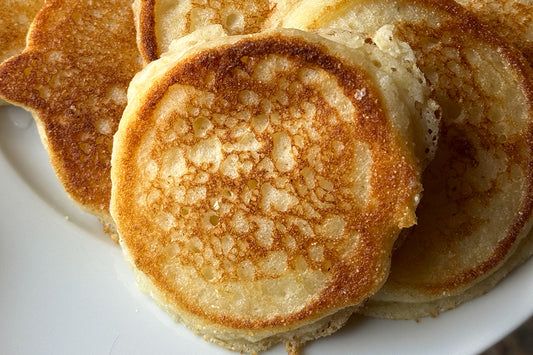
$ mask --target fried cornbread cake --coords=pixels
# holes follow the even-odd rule
[[[12,103],[24,107],[33,114],[43,143],[48,152],[51,163],[60,181],[71,198],[84,209],[100,218],[103,224],[112,230],[114,225],[109,212],[109,202],[111,190],[110,163],[113,137],[126,104],[126,92],[130,81],[141,66],[141,60],[137,50],[131,5],[128,0],[122,0],[81,2],[72,0],[46,0],[31,26],[27,46],[23,53],[8,60],[0,66],[0,96]]]
[[[470,298],[472,287],[493,275],[494,286],[498,271],[514,253],[527,235],[531,224],[532,192],[532,94],[531,69],[522,54],[462,7],[452,1],[414,0],[361,1],[328,1],[317,3],[306,1],[285,19],[284,26],[311,29],[321,28],[356,29],[371,33],[385,24],[394,24],[396,36],[410,44],[415,53],[418,65],[435,88],[437,100],[442,108],[442,119],[436,156],[425,171],[423,178],[424,196],[417,211],[418,224],[407,232],[393,256],[390,275],[386,284],[365,306],[364,314],[390,318],[414,318],[436,314]]]
[[[22,52],[25,47],[26,36],[31,23],[36,14],[42,5],[43,0],[3,0],[3,4],[0,8],[0,63],[13,56]],[[0,98],[0,105],[7,103]]]
[[[455,0],[464,6],[475,14],[480,19],[491,25],[495,29],[497,33],[508,40],[523,52],[527,58],[529,62],[533,64],[533,1],[529,0]]]
[[[270,16],[282,17],[298,0],[252,0],[244,1],[224,0],[214,1],[192,0],[134,0],[134,6],[135,22],[137,30],[137,38],[139,49],[145,63],[155,60],[163,53],[167,51],[172,41],[192,32],[197,29],[210,25],[217,24],[222,25],[227,32],[232,35],[254,33],[262,30]]]
[[[359,48],[344,46],[313,33],[284,29],[243,36],[225,36],[221,26],[207,27],[173,43],[169,52],[143,69],[133,80],[128,91],[128,103],[113,142],[111,211],[119,232],[122,249],[136,276],[139,287],[151,296],[168,313],[208,340],[235,351],[257,352],[283,341],[293,346],[330,334],[342,326],[357,306],[380,288],[388,275],[391,250],[400,230],[415,224],[415,211],[420,195],[421,160],[416,156],[410,120],[420,120],[419,113],[414,118],[409,109],[416,97],[424,98],[418,104],[425,113],[434,105],[426,94],[426,83],[417,79],[413,68],[405,69],[401,51],[397,59],[361,38]],[[387,70],[414,76],[409,87],[397,87]],[[403,95],[408,89],[416,96]]]

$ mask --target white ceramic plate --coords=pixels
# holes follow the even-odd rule
[[[206,342],[179,324],[173,323],[151,300],[136,289],[133,276],[123,260],[120,249],[104,233],[95,218],[79,210],[66,196],[53,173],[31,117],[24,110],[3,106],[0,110],[0,353],[7,354],[229,354],[233,353]],[[508,276],[493,292],[433,319],[424,319],[420,321],[391,321],[356,318],[334,335],[314,342],[306,347],[305,354],[456,354],[477,354],[503,337],[533,314],[533,259]],[[277,346],[267,354],[284,354],[284,346]]]

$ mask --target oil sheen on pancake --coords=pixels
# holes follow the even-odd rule
[[[419,66],[436,89],[436,97],[443,111],[437,155],[423,175],[424,196],[417,211],[418,224],[406,233],[404,241],[393,255],[390,277],[382,290],[369,301],[364,313],[390,318],[421,317],[421,303],[431,302],[432,306],[424,309],[422,315],[436,314],[467,299],[466,297],[452,304],[446,298],[468,293],[469,288],[497,271],[515,251],[529,231],[532,205],[532,161],[531,130],[532,96],[531,69],[523,56],[456,3],[447,1],[382,0],[378,1],[326,1],[319,5],[304,1],[302,5],[287,17],[283,25],[304,28],[357,29],[371,33],[385,24],[394,24],[398,36],[410,44],[416,55]],[[380,313],[373,312],[372,302],[380,302]],[[404,312],[397,313],[397,304],[403,304]],[[384,303],[391,307],[383,312]]]
[[[3,63],[0,67],[0,95],[10,102],[28,109],[34,116],[43,143],[49,154],[50,160],[58,178],[71,198],[83,208],[99,217],[106,227],[114,228],[109,212],[109,202],[111,189],[110,166],[112,139],[126,103],[126,93],[130,80],[140,68],[140,60],[135,41],[135,32],[130,1],[124,0],[97,0],[89,2],[82,2],[71,0],[47,0],[32,25],[27,46],[23,53]]]
[[[0,7],[0,64],[8,58],[22,52],[25,47],[26,36],[31,23],[36,14],[42,5],[43,0],[3,0],[3,3]],[[5,103],[0,97],[0,105]]]
[[[387,79],[391,60],[399,69],[403,62],[384,53],[382,62],[369,59],[367,51],[378,51],[377,47],[361,41],[362,49],[349,48],[310,33],[286,29],[245,36],[224,36],[221,27],[203,29],[177,42],[162,58],[151,63],[134,78],[128,92],[128,104],[114,139],[111,207],[125,256],[136,273],[138,283],[166,312],[209,340],[236,351],[256,352],[279,342],[296,344],[329,334],[341,327],[356,307],[381,287],[388,273],[391,250],[400,230],[415,223],[414,211],[419,200],[421,167],[411,142],[405,98],[392,82],[385,90],[378,83]],[[414,86],[423,91],[424,84],[414,79]]]
[[[143,58],[146,63],[156,59],[167,50],[171,42],[204,26],[216,24],[222,25],[227,32],[232,35],[254,33],[260,31],[268,20],[270,16],[274,14],[280,18],[297,0],[254,0],[242,1],[228,0],[214,1],[192,0],[134,0],[134,7],[135,20],[137,28],[137,38],[139,49]]]

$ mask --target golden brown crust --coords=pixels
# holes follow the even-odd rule
[[[0,94],[7,100],[30,110],[41,127],[42,139],[56,174],[70,196],[84,208],[110,223],[111,219],[108,212],[111,186],[110,177],[110,161],[113,136],[126,103],[126,90],[131,79],[140,67],[135,41],[134,28],[130,3],[126,0],[80,2],[69,0],[46,0],[31,28],[27,47],[23,53],[4,63],[0,68]]]
[[[396,23],[398,33],[414,50],[419,66],[436,88],[436,96],[443,109],[442,124],[436,158],[426,171],[423,181],[425,194],[418,211],[419,221],[393,256],[391,276],[375,301],[399,301],[414,302],[461,292],[494,271],[511,255],[529,227],[532,209],[533,180],[532,159],[532,75],[530,67],[522,54],[456,2],[439,0],[359,1],[328,1],[329,10],[322,12],[307,23],[311,27],[357,26],[371,32],[386,23]],[[385,16],[366,17],[358,16],[358,11],[376,11]]]
[[[381,94],[362,68],[331,55],[325,47],[294,37],[275,34],[256,38],[245,38],[236,43],[203,50],[181,60],[152,85],[149,92],[142,95],[142,106],[133,114],[127,110],[117,137],[113,161],[113,187],[112,208],[124,248],[138,270],[145,274],[165,296],[171,307],[218,326],[260,333],[270,329],[285,329],[311,322],[339,309],[360,303],[377,289],[385,277],[392,243],[401,227],[414,223],[406,211],[414,207],[417,195],[420,191],[418,167],[412,152],[408,154],[398,132],[394,131],[384,110]],[[292,169],[275,172],[275,179],[256,167],[244,175],[229,177],[216,165],[199,165],[186,153],[188,167],[198,166],[188,176],[208,174],[210,178],[200,183],[185,177],[177,180],[159,175],[146,178],[153,162],[162,175],[165,168],[164,154],[175,149],[191,149],[210,139],[220,140],[220,146],[235,144],[226,121],[217,121],[216,117],[235,117],[238,113],[251,112],[252,116],[261,116],[261,100],[268,98],[283,120],[291,120],[290,108],[273,100],[284,83],[293,83],[295,88],[287,91],[289,103],[313,102],[316,109],[310,121],[320,138],[299,147]],[[244,283],[243,276],[229,269],[206,270],[195,261],[216,240],[223,240],[226,234],[236,237],[240,252],[230,257],[222,253],[209,256],[209,265],[224,265],[225,260],[236,267],[250,261],[254,264],[255,275],[250,282],[275,281],[296,270],[299,263],[326,277],[325,284],[293,310],[258,316],[205,306],[180,286],[171,270],[173,264],[194,269],[195,276],[210,287],[222,287],[233,282]],[[302,81],[298,74],[308,69],[321,72],[332,78],[354,110],[354,114],[334,123],[333,117],[343,117],[339,107],[331,106],[317,89]],[[314,153],[314,149],[322,154],[324,183],[320,189],[331,201],[320,208],[315,205],[315,216],[310,215],[302,206],[312,204],[312,193],[295,191],[297,185],[306,185],[303,172]],[[371,154],[369,198],[361,206],[349,190],[356,178],[349,174],[355,169],[358,143],[367,146]],[[216,212],[207,232],[201,218],[213,211],[212,201],[229,189],[232,193],[215,204],[222,206],[234,196],[251,194],[251,202],[242,209],[250,228],[244,233],[232,224],[241,208],[231,202],[232,213]],[[205,124],[217,137],[206,139],[180,133],[168,142],[169,129],[184,120],[192,125],[198,110],[211,122]],[[253,133],[261,148],[254,148],[255,164],[274,155],[277,127],[273,120],[267,131]],[[265,189],[270,185],[297,196],[298,206],[265,208]],[[288,69],[279,72],[268,82],[253,77],[262,62],[272,60],[272,53],[288,62]],[[175,102],[190,106],[190,112],[167,110],[169,92],[189,92],[212,94],[212,104],[201,104],[204,97],[187,97]],[[272,231],[270,244],[255,238],[258,229],[254,223],[256,218],[263,218],[288,229]],[[272,274],[260,267],[260,261],[277,252],[287,259],[284,273]],[[329,239],[320,234],[321,225],[332,215],[346,223],[334,238]],[[199,203],[190,205],[179,200],[179,188],[189,191],[205,188],[206,194]],[[259,96],[252,104],[243,106],[242,95],[251,92]],[[292,222],[298,219],[313,230],[306,232]],[[321,249],[320,258],[312,255],[313,245]],[[187,235],[183,243],[175,233]],[[304,118],[294,121],[295,125],[303,124]],[[335,153],[334,144],[344,147]],[[190,246],[191,240],[204,247]],[[167,230],[154,221],[162,221]],[[286,181],[283,189],[277,184]],[[168,191],[168,181],[174,181]],[[177,155],[172,161],[180,162]]]
[[[499,35],[505,38],[522,51],[530,63],[533,63],[533,3],[522,2],[515,0],[459,0],[458,2],[474,13],[480,20],[484,21],[494,28]]]
[[[409,319],[425,317],[429,315],[434,317],[443,312],[452,309],[465,302],[480,296],[488,292],[493,288],[512,271],[523,263],[533,255],[533,233],[530,232],[527,237],[522,239],[515,252],[494,272],[472,287],[460,294],[441,298],[433,301],[423,302],[414,305],[408,302],[383,302],[370,299],[358,312],[373,317],[395,319]]]
[[[41,8],[43,0],[4,0],[0,10],[0,63],[12,56],[20,53],[24,49],[26,36],[31,23],[38,10]]]
[[[170,41],[163,39],[160,31],[166,32],[170,31],[169,27],[179,26],[181,28],[172,39],[177,39],[198,29],[200,25],[192,17],[194,11],[195,15],[203,11],[209,12],[209,20],[202,20],[202,25],[211,24],[221,24],[229,34],[246,34],[259,32],[273,11],[278,7],[289,6],[285,3],[295,2],[292,0],[278,1],[258,0],[244,2],[225,0],[214,3],[192,0],[189,9],[184,10],[177,15],[164,11],[158,11],[159,3],[155,0],[137,0],[135,15],[138,26],[138,43],[139,49],[145,63],[158,59],[162,53],[166,51]],[[236,14],[243,14],[242,20],[243,24],[236,29],[231,28]],[[176,0],[173,6],[177,7],[185,3],[181,0]],[[163,22],[162,17],[171,17],[168,24]]]
[[[438,1],[442,6],[442,11],[448,12],[452,20],[436,29],[426,27],[405,25],[403,30],[408,41],[415,50],[424,51],[415,36],[440,40],[445,36],[451,36],[447,41],[460,48],[468,48],[473,38],[500,53],[525,98],[529,118],[526,124],[516,136],[502,138],[488,116],[491,105],[498,104],[492,97],[483,94],[482,90],[478,90],[479,100],[490,104],[485,109],[483,121],[466,126],[458,125],[449,118],[443,118],[443,125],[439,144],[443,146],[440,153],[447,151],[452,156],[442,159],[438,157],[433,165],[428,168],[423,178],[427,199],[436,199],[445,194],[447,202],[457,204],[457,209],[452,216],[434,205],[425,211],[426,201],[422,200],[420,210],[422,214],[419,225],[410,231],[407,238],[408,242],[398,250],[393,259],[393,265],[410,265],[409,269],[418,267],[422,268],[430,260],[422,258],[413,263],[411,248],[419,250],[414,244],[425,244],[423,235],[426,228],[434,229],[436,223],[441,223],[442,232],[433,234],[434,239],[438,238],[440,242],[427,245],[431,248],[443,248],[440,253],[454,253],[450,250],[464,238],[483,227],[485,221],[475,217],[457,226],[445,221],[454,219],[453,215],[460,214],[471,215],[470,209],[473,201],[488,205],[501,188],[494,179],[489,190],[460,191],[464,186],[450,186],[450,181],[461,179],[463,184],[476,184],[463,176],[463,172],[456,171],[457,162],[462,161],[467,166],[474,167],[481,164],[478,149],[485,149],[497,155],[499,149],[507,155],[506,170],[500,174],[510,180],[517,165],[523,171],[521,200],[507,229],[489,254],[475,266],[435,281],[411,284],[409,279],[402,277],[401,283],[405,286],[423,290],[428,295],[435,297],[451,292],[456,292],[497,269],[511,254],[516,246],[518,237],[524,238],[523,230],[531,218],[533,203],[533,122],[533,77],[532,70],[520,53],[474,17],[455,3]],[[468,100],[461,92],[450,88],[446,90],[447,96],[457,103]],[[419,56],[419,62],[423,71],[434,69],[435,62],[430,63],[430,59]],[[459,59],[462,66],[471,67],[472,72],[479,70],[468,63],[464,53]],[[413,1],[422,4],[429,9],[435,8],[433,0]],[[453,73],[443,68],[438,68],[439,73],[453,78]],[[390,276],[391,283],[397,283],[395,271]],[[465,85],[479,86],[475,78]],[[461,265],[456,268],[451,264],[450,269],[461,270]],[[472,135],[477,135],[476,142],[472,142]],[[435,52],[436,56],[446,54]],[[442,176],[442,171],[447,171],[446,175]]]
[[[138,25],[137,32],[139,50],[145,63],[148,63],[159,58],[159,54],[155,29],[155,0],[140,0],[138,4],[138,13],[134,13]]]

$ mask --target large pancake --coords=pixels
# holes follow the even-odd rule
[[[311,33],[286,29],[245,36],[225,36],[221,26],[207,27],[174,43],[169,52],[150,64],[133,79],[128,92],[128,104],[113,141],[111,209],[126,259],[135,271],[140,288],[151,294],[164,310],[207,339],[236,351],[256,352],[279,342],[297,344],[331,333],[343,325],[354,308],[380,288],[388,274],[391,250],[400,230],[415,223],[414,213],[420,194],[421,163],[415,152],[410,121],[421,118],[409,110],[417,97],[422,111],[435,110],[423,80],[416,76],[415,67],[404,68],[403,53],[397,53],[399,60],[360,37],[359,48],[350,48]],[[402,72],[413,96],[403,95],[407,88],[397,87],[389,72]],[[393,45],[398,43],[390,34],[387,40]]]
[[[43,0],[3,0],[3,4],[0,7],[0,63],[13,56],[22,52],[25,47],[26,36],[31,23],[37,12],[42,6]],[[0,97],[0,105],[6,104]]]
[[[398,36],[409,43],[415,52],[419,66],[435,88],[437,100],[443,109],[439,144],[435,158],[423,176],[424,196],[417,212],[418,224],[406,233],[403,244],[394,253],[390,277],[380,292],[372,299],[382,304],[411,303],[412,314],[390,312],[387,317],[419,317],[421,313],[417,305],[431,301],[435,309],[423,311],[423,315],[435,314],[445,308],[446,297],[460,295],[498,270],[515,251],[530,229],[532,201],[532,93],[531,70],[524,56],[455,2],[438,0],[420,0],[336,1],[320,2],[306,1],[285,19],[284,25],[305,28],[319,28],[356,29],[371,33],[384,24],[394,24]],[[370,305],[365,313],[374,314]]]
[[[488,23],[495,29],[497,33],[504,37],[511,42],[524,53],[529,62],[533,64],[533,1],[529,0],[455,0],[474,13],[480,19]]]
[[[31,27],[26,48],[23,53],[8,60],[0,66],[0,95],[8,101],[28,109],[34,116],[42,140],[58,178],[71,198],[83,208],[99,217],[106,227],[114,228],[109,212],[109,202],[111,189],[110,166],[112,139],[126,103],[126,91],[132,77],[140,68],[140,59],[137,51],[131,5],[128,0],[96,0],[89,2],[81,2],[73,0],[46,0]]]
[[[231,35],[243,34],[259,32],[272,15],[282,17],[289,9],[291,5],[300,0],[258,0],[238,1],[232,0],[212,1],[186,0],[134,0],[134,7],[135,20],[137,31],[137,39],[140,53],[146,63],[159,58],[162,53],[166,52],[172,41],[207,25],[220,24]]]

